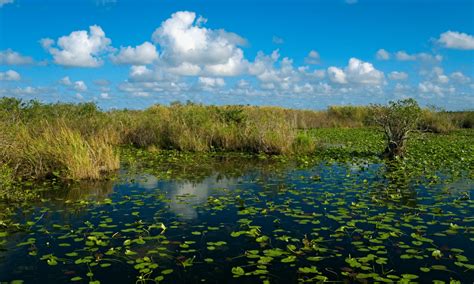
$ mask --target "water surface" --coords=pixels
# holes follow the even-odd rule
[[[288,164],[275,166],[243,160],[237,163],[224,165],[218,160],[212,170],[193,173],[193,168],[181,169],[174,179],[172,174],[165,178],[150,171],[123,171],[116,181],[75,185],[68,189],[44,193],[43,201],[18,210],[15,219],[22,225],[22,231],[5,235],[0,256],[0,282],[22,280],[26,283],[64,283],[75,281],[82,283],[98,281],[105,283],[185,283],[264,282],[279,283],[331,281],[355,282],[374,281],[414,281],[423,282],[456,280],[467,283],[474,279],[474,213],[472,180],[463,178],[452,181],[443,178],[435,183],[415,181],[393,173],[394,169],[381,164],[361,163],[322,163],[303,168]]]

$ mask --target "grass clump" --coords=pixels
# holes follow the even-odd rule
[[[60,123],[53,125],[46,123],[40,128],[34,130],[23,124],[13,125],[1,124],[0,129],[3,133],[1,137],[0,162],[10,168],[15,176],[25,180],[30,179],[40,179],[52,177],[68,180],[91,179],[100,179],[104,173],[119,169],[119,159],[111,144],[107,143],[105,139],[98,135],[90,137],[82,136],[80,132]]]

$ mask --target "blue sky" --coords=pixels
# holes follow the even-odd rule
[[[323,109],[329,105],[381,103],[395,99],[414,97],[423,105],[434,105],[451,110],[474,109],[474,1],[379,1],[357,0],[308,1],[185,1],[73,0],[64,1],[0,0],[0,96],[11,96],[26,99],[36,98],[48,102],[75,102],[94,101],[104,108],[143,108],[155,103],[190,100],[208,104],[234,104],[277,105],[296,108]]]

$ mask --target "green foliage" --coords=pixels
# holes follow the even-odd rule
[[[24,101],[12,98],[0,98],[0,162],[2,166],[2,184],[4,188],[17,180],[53,178],[61,180],[98,179],[105,178],[105,174],[118,168],[119,163],[117,147],[127,145],[147,149],[156,153],[163,150],[173,150],[195,152],[243,152],[257,154],[305,155],[315,153],[324,135],[336,135],[332,132],[326,133],[322,130],[315,138],[307,132],[297,130],[333,127],[360,127],[373,124],[369,118],[375,114],[382,115],[390,132],[386,139],[388,145],[400,145],[396,149],[404,149],[407,132],[395,130],[413,130],[419,109],[413,100],[394,102],[386,106],[367,107],[361,106],[345,106],[329,107],[327,111],[294,110],[274,107],[230,106],[207,106],[191,103],[175,103],[170,106],[155,105],[143,111],[123,110],[101,111],[94,103],[70,104],[66,103],[44,104],[37,101]],[[424,111],[418,127],[441,133],[460,127],[470,127],[473,112],[451,113],[430,109]],[[371,151],[372,142],[361,145],[365,149],[355,154],[364,155],[380,149],[378,144]],[[352,147],[345,147],[349,152]]]
[[[421,116],[421,109],[416,101],[410,98],[411,99],[407,99],[396,101],[391,101],[386,105],[372,105],[372,114],[374,122],[382,129],[385,136],[386,144],[385,155],[391,158],[403,156],[405,149],[405,143],[409,136],[409,133],[415,131]]]
[[[314,138],[308,132],[304,131],[300,131],[295,138],[293,145],[294,151],[294,152],[299,153],[311,153],[315,151],[316,146],[316,142]]]

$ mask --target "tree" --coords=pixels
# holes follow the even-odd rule
[[[420,108],[415,99],[410,98],[396,101],[391,101],[386,105],[372,105],[371,108],[374,122],[381,127],[384,133],[386,141],[386,147],[384,152],[384,156],[392,159],[396,157],[404,157],[406,142],[409,137],[409,134],[417,129],[417,125],[422,113]]]

